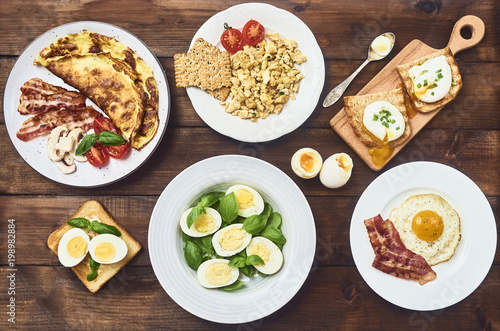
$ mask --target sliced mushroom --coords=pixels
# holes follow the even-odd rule
[[[66,165],[70,166],[74,165],[74,160],[72,156],[68,153],[67,152],[64,156],[63,160],[62,160]]]
[[[76,164],[72,161],[71,160],[71,164],[67,164],[64,159],[60,161],[53,161],[61,171],[61,172],[65,174],[69,174],[75,172],[76,170]]]
[[[70,154],[73,159],[79,162],[86,162],[87,160],[85,156],[86,155],[78,155],[80,156],[75,155],[76,150],[81,140],[85,137],[86,133],[83,129],[79,128],[74,128],[67,136],[74,140],[74,142],[73,147],[69,154]]]
[[[64,126],[59,126],[52,130],[47,143],[47,150],[49,158],[53,161],[59,161],[63,159],[65,153],[61,151],[58,150],[56,146],[58,142],[60,137],[64,137],[67,136],[68,132],[68,128]]]

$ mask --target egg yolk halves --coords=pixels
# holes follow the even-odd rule
[[[309,173],[313,171],[315,166],[315,159],[313,154],[311,153],[303,153],[300,157],[300,165],[305,171]]]
[[[227,263],[217,262],[212,264],[207,268],[205,276],[207,280],[210,284],[218,286],[228,283],[231,279],[231,270]]]
[[[225,250],[232,251],[239,249],[243,244],[245,240],[246,235],[245,232],[237,228],[232,227],[234,228],[230,228],[220,235],[219,239],[219,243],[221,247],[225,249]]]
[[[94,252],[94,253],[98,260],[99,260],[103,262],[108,262],[112,260],[116,255],[116,249],[113,244],[112,244],[108,242],[103,242],[99,244],[98,244]]]
[[[444,223],[442,217],[434,211],[430,210],[424,210],[419,212],[413,217],[412,224],[412,230],[415,235],[420,239],[424,241],[431,242],[436,240],[440,238],[443,232],[444,228]]]
[[[253,195],[249,190],[243,189],[239,189],[234,192],[238,205],[239,210],[244,210],[254,206],[254,200]]]
[[[83,256],[87,251],[87,243],[83,237],[77,236],[79,237],[75,237],[70,240],[69,241],[67,245],[67,251],[70,256],[74,258],[79,258]]]
[[[215,219],[210,215],[206,213],[203,213],[197,218],[193,224],[196,230],[202,233],[210,233],[215,227]]]

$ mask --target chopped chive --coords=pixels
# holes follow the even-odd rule
[[[424,82],[423,86],[427,86],[428,84],[427,80],[424,80]]]
[[[397,128],[396,126],[396,130],[399,130],[400,129],[399,125]]]
[[[428,70],[424,70],[419,74],[422,75],[428,72]]]
[[[422,86],[422,85],[420,82],[418,85],[417,83],[417,88],[421,88]]]
[[[375,114],[373,116],[373,120],[376,121],[380,118]]]
[[[440,69],[435,72],[438,73],[439,73],[443,70],[441,69]]]
[[[438,73],[438,78],[440,79],[444,77],[441,73]]]
[[[434,96],[434,92],[431,92],[431,95]]]

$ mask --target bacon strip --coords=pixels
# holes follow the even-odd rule
[[[70,131],[71,130],[76,127],[80,127],[87,132],[91,128],[96,117],[102,116],[102,114],[97,111],[91,106],[78,109],[70,109],[52,110],[33,116],[24,122],[16,135],[21,141],[28,141],[42,135],[48,134],[56,127],[62,125],[66,125]]]
[[[423,257],[407,249],[401,240],[399,234],[391,221],[389,220],[384,221],[380,215],[378,215],[364,221],[375,256],[372,266],[384,272],[396,277],[418,281],[421,286],[436,278],[436,274],[431,268]]]
[[[56,93],[62,93],[68,91],[62,87],[49,84],[38,78],[32,78],[24,83],[22,87],[20,88],[23,94],[39,94],[48,95]]]

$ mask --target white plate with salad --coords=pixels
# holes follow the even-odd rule
[[[149,229],[148,237],[150,257],[154,271],[160,283],[169,296],[184,309],[201,318],[214,322],[231,324],[244,323],[260,319],[271,314],[285,305],[298,292],[308,275],[314,258],[316,242],[316,235],[313,215],[306,199],[295,183],[283,172],[269,163],[252,157],[236,155],[225,155],[205,159],[187,168],[172,180],[159,197],[152,214]],[[180,222],[182,215],[190,208],[199,205],[203,197],[212,192],[225,192],[230,187],[238,184],[247,186],[257,191],[274,212],[279,213],[282,221],[279,228],[286,241],[281,247],[284,262],[278,271],[268,276],[255,270],[248,277],[241,268],[236,287],[206,288],[198,280],[197,272],[190,267],[191,262],[185,256],[186,237],[181,229]],[[227,256],[217,257],[230,260],[236,256]],[[264,228],[255,231],[264,234]],[[244,224],[250,217],[240,220]],[[224,220],[226,212],[221,210]],[[239,220],[234,220],[231,224],[237,224]],[[211,258],[217,258],[212,253]]]

